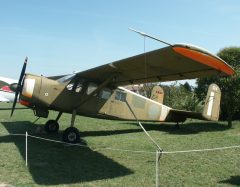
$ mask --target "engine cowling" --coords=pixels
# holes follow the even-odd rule
[[[26,74],[24,79],[23,88],[20,97],[20,102],[21,104],[31,108],[35,111],[35,115],[39,117],[48,117],[48,111],[49,107],[53,102],[55,98],[56,94],[53,90],[59,84],[57,81],[49,79],[43,76],[39,76],[30,74]]]

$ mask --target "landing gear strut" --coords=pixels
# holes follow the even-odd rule
[[[78,129],[74,127],[73,128],[74,124],[76,115],[76,110],[73,110],[71,121],[71,126],[65,130],[64,129],[63,136],[63,141],[69,143],[75,143],[79,142],[80,138],[80,134]]]
[[[180,125],[178,121],[175,126],[176,129],[179,129],[180,127]]]
[[[71,123],[70,127],[64,130],[63,133],[63,137],[62,137],[64,142],[71,143],[75,143],[79,142],[80,138],[80,134],[78,129],[74,127],[73,128],[74,124],[76,115],[76,110],[73,110],[71,121]],[[60,111],[56,119],[54,120],[50,120],[46,122],[45,127],[45,131],[51,133],[58,132],[59,128],[58,120],[59,120],[62,114]]]

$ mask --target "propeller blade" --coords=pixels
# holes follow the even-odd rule
[[[14,112],[17,101],[18,97],[18,90],[15,94],[14,102],[13,103],[10,117],[12,117],[13,113]]]
[[[28,57],[26,57],[24,62],[22,70],[20,76],[18,84],[18,86],[21,86],[22,85],[22,81],[25,74],[26,67],[27,65]]]
[[[23,86],[22,84],[24,75],[25,75],[26,66],[27,66],[28,57],[26,57],[22,68],[18,83],[16,88],[14,101],[12,106],[11,115],[10,114],[11,118],[13,114],[15,109],[19,93],[22,91],[22,86]]]

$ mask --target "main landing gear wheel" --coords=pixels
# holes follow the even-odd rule
[[[45,131],[51,133],[53,133],[58,132],[59,128],[59,124],[58,123],[56,120],[50,120],[46,122],[45,127]]]
[[[80,138],[80,134],[77,128],[73,127],[70,127],[66,129],[63,133],[63,141],[69,143],[74,143],[72,144],[79,142]]]

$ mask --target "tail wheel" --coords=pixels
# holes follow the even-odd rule
[[[59,125],[57,121],[55,120],[50,120],[46,122],[45,127],[46,132],[53,133],[58,132],[59,128]]]
[[[66,129],[63,133],[63,141],[69,143],[75,143],[79,142],[80,138],[80,134],[77,128],[73,127],[70,127]]]

